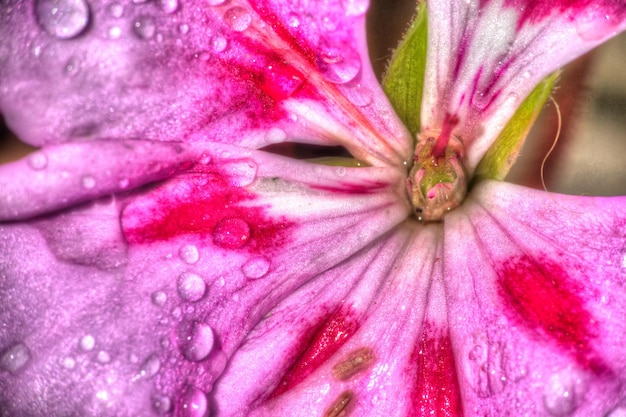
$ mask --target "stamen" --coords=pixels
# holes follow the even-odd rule
[[[346,380],[370,367],[373,363],[375,359],[372,349],[368,347],[364,347],[351,352],[346,359],[336,364],[332,369],[332,373],[335,378],[339,380]]]
[[[348,408],[351,404],[354,397],[354,393],[349,390],[343,392],[324,413],[323,417],[343,417],[347,416],[350,411],[350,408]]]

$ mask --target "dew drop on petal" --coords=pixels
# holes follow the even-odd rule
[[[211,6],[218,6],[224,4],[226,0],[207,0],[207,3]]]
[[[170,397],[161,395],[155,395],[152,399],[152,406],[155,411],[160,414],[166,414],[171,411],[172,407],[172,402]]]
[[[358,107],[365,107],[371,104],[373,100],[372,92],[369,88],[357,83],[358,84],[341,89],[344,94],[352,104]]]
[[[81,184],[83,188],[88,189],[92,189],[96,186],[96,181],[94,177],[90,175],[85,175],[81,180]]]
[[[70,370],[75,368],[76,363],[74,358],[70,357],[66,357],[61,360],[61,364],[65,369],[69,369]]]
[[[273,144],[283,142],[287,137],[286,133],[281,129],[276,127],[272,127],[266,132],[265,139],[268,144]]]
[[[213,231],[213,240],[214,244],[223,248],[231,249],[240,248],[246,244],[250,237],[250,229],[248,224],[245,220],[238,218],[225,218],[218,222]]]
[[[178,0],[157,0],[157,3],[160,9],[165,13],[170,14],[175,12],[178,8]]]
[[[287,25],[293,28],[297,28],[300,26],[301,20],[299,15],[295,13],[289,13],[287,16],[286,21]]]
[[[29,166],[34,170],[42,170],[46,168],[48,164],[48,158],[46,154],[42,151],[37,151],[29,156],[28,161]]]
[[[191,333],[183,336],[182,345],[182,352],[184,357],[190,361],[198,362],[204,360],[212,351],[214,344],[214,335],[211,327],[202,323],[194,323]],[[180,331],[184,333],[188,332],[187,328]]]
[[[118,185],[120,189],[127,189],[130,184],[130,180],[127,178],[123,178],[119,180]]]
[[[124,10],[124,6],[119,3],[115,2],[110,5],[108,9],[111,16],[115,18],[120,18],[123,16]]]
[[[199,251],[196,246],[192,244],[182,246],[179,250],[179,255],[182,261],[188,264],[194,264],[198,262],[199,258]]]
[[[156,31],[156,25],[153,17],[149,16],[141,16],[134,20],[133,26],[133,30],[136,35],[141,39],[150,39],[155,35]]]
[[[227,46],[228,43],[226,39],[222,36],[217,35],[219,36],[214,36],[211,40],[211,47],[214,52],[221,52],[225,50]]]
[[[66,74],[70,76],[74,76],[78,74],[80,70],[80,64],[78,60],[74,57],[73,57],[69,59],[65,65],[64,70]]]
[[[15,375],[28,363],[31,357],[30,351],[26,345],[22,343],[17,343],[4,352],[0,358],[0,368],[10,372]]]
[[[339,166],[335,168],[335,172],[337,176],[342,177],[346,176],[347,170],[346,168],[342,166]]]
[[[346,11],[346,16],[359,16],[364,15],[368,8],[369,0],[342,0],[343,5]]]
[[[95,338],[91,335],[85,335],[80,341],[80,348],[84,351],[90,351],[94,348],[95,344]]]
[[[157,374],[161,367],[161,361],[157,356],[153,354],[146,359],[143,363],[139,371],[139,376],[143,378],[150,378]]]
[[[211,161],[211,156],[207,154],[202,154],[202,155],[199,160],[199,163],[204,165],[208,165]]]
[[[200,276],[191,272],[185,272],[178,277],[177,287],[178,293],[183,300],[193,302],[200,300],[204,295],[206,291],[206,284]]]
[[[163,291],[156,291],[152,293],[151,298],[153,304],[159,307],[163,306],[167,300],[167,296],[165,292]]]
[[[256,279],[261,278],[266,275],[268,271],[271,264],[270,260],[264,256],[255,256],[248,260],[242,267],[242,271],[246,277],[252,279]]]
[[[243,187],[252,183],[256,177],[258,167],[255,161],[248,159],[238,160],[224,163],[221,167],[222,171],[229,176],[229,181],[233,186]]]
[[[108,352],[104,351],[99,351],[96,357],[97,362],[98,362],[102,364],[106,364],[110,362],[111,360],[111,358]]]
[[[361,61],[358,53],[348,46],[341,47],[327,45],[322,48],[317,60],[317,65],[323,77],[329,82],[337,84],[344,84],[353,80],[359,73],[361,69]]]
[[[118,39],[121,35],[121,28],[117,26],[114,26],[110,27],[107,33],[108,33],[108,37],[111,39]]]
[[[178,29],[179,33],[183,34],[181,35],[186,35],[189,31],[189,25],[185,23],[181,23],[180,25],[179,23]]]
[[[181,403],[181,413],[183,417],[206,417],[208,414],[208,401],[205,393],[195,387],[189,386],[183,396]]]
[[[544,388],[543,400],[545,409],[550,415],[559,417],[571,415],[575,410],[580,399],[576,397],[581,393],[580,385],[583,383],[574,372],[566,371],[551,376]]]
[[[229,26],[235,31],[240,32],[244,31],[250,26],[251,22],[251,16],[249,12],[245,9],[243,7],[235,6],[226,11],[224,15],[224,19]]]
[[[35,7],[35,12],[38,23],[45,31],[59,39],[70,39],[75,37],[81,33],[88,25],[90,11],[87,3],[83,0],[36,0]]]

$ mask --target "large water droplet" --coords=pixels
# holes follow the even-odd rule
[[[0,358],[0,368],[10,372],[15,375],[28,363],[31,357],[29,349],[22,343],[17,343],[2,354]]]
[[[133,27],[133,31],[139,38],[144,39],[150,39],[155,35],[156,31],[156,25],[153,17],[149,16],[141,16],[134,20]]]
[[[140,368],[138,376],[142,378],[150,378],[157,374],[160,369],[161,365],[161,361],[157,356],[153,354],[146,359]]]
[[[90,351],[94,348],[95,344],[95,338],[91,335],[85,335],[80,341],[80,348],[84,351]]]
[[[582,387],[583,383],[579,376],[574,371],[566,370],[551,377],[545,386],[543,400],[546,411],[553,416],[568,416],[574,412],[578,403],[582,398],[576,398],[582,396],[584,391]]]
[[[152,405],[155,411],[160,414],[166,414],[171,411],[172,407],[172,403],[171,399],[167,396],[159,395],[155,395],[152,399]]]
[[[225,50],[228,44],[227,40],[222,36],[219,35],[215,36],[211,39],[211,48],[212,48],[214,52],[221,52]]]
[[[181,402],[182,417],[206,417],[208,414],[208,401],[204,392],[194,387],[189,386],[186,391]]]
[[[182,261],[188,264],[194,264],[198,262],[199,258],[199,252],[196,246],[192,244],[182,246],[179,250],[179,255]]]
[[[251,16],[249,12],[243,7],[235,6],[226,11],[224,15],[224,19],[229,26],[235,31],[240,32],[244,31],[250,26],[251,22]]]
[[[364,14],[367,10],[369,4],[369,0],[342,0],[343,5],[346,10],[346,16],[359,16]]]
[[[268,271],[271,264],[270,260],[263,256],[258,256],[250,258],[242,267],[242,271],[247,278],[256,279],[260,278],[266,275]]]
[[[358,107],[365,107],[372,103],[373,99],[372,91],[368,88],[359,83],[353,85],[347,86],[341,90],[351,103]]]
[[[617,34],[616,31],[621,19],[615,16],[613,10],[607,15],[607,7],[598,6],[600,7],[587,7],[583,13],[574,8],[568,13],[570,18],[574,23],[577,32],[581,39],[588,41],[597,41],[612,34]]]
[[[36,0],[35,7],[35,11],[39,25],[48,33],[60,39],[69,39],[78,35],[88,26],[90,10],[87,3],[83,0]]]
[[[167,294],[163,291],[154,291],[156,292],[152,293],[151,298],[153,304],[159,307],[162,307],[165,303],[167,299]]]
[[[198,275],[191,272],[185,272],[179,276],[177,289],[179,294],[182,299],[190,302],[194,302],[200,300],[204,296],[206,289],[206,285],[203,279]]]
[[[282,142],[287,138],[287,134],[281,129],[276,127],[272,127],[272,128],[268,130],[265,136],[265,139],[268,144],[273,144]]]
[[[246,244],[250,237],[250,229],[248,223],[242,219],[238,218],[227,218],[219,221],[213,231],[213,242],[218,246],[229,249],[240,248]]]
[[[354,79],[359,73],[361,69],[361,61],[357,52],[347,45],[342,47],[327,44],[323,46],[317,60],[317,65],[322,75],[327,81],[338,84],[344,84]]]
[[[48,158],[46,154],[42,151],[37,151],[29,156],[28,163],[31,168],[35,170],[42,170],[46,168],[48,164]]]
[[[178,0],[157,0],[157,3],[161,10],[165,13],[166,13],[170,14],[175,12],[178,8]]]
[[[115,2],[110,5],[108,9],[110,14],[115,18],[120,18],[123,16],[124,10],[124,6],[119,3]]]
[[[181,334],[182,338],[181,342],[182,352],[186,359],[197,362],[204,360],[212,351],[214,344],[214,335],[211,327],[205,324],[195,322],[190,333],[186,323],[181,330]]]
[[[221,170],[229,176],[229,182],[233,185],[240,187],[246,186],[252,183],[256,177],[258,167],[255,161],[248,159],[243,159],[241,160],[231,161],[221,164]]]

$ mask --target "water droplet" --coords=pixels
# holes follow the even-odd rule
[[[165,292],[163,291],[156,291],[152,293],[151,298],[153,304],[159,307],[163,306],[167,300],[167,296]]]
[[[182,24],[179,24],[178,29],[179,33],[183,34],[181,35],[186,35],[189,31],[189,25],[184,23],[180,23]]]
[[[121,28],[117,26],[112,26],[114,27],[110,27],[108,31],[108,37],[111,39],[118,39],[121,35]]]
[[[179,255],[181,259],[184,262],[188,264],[195,264],[199,259],[199,252],[196,246],[192,244],[182,246],[179,250]]]
[[[293,28],[298,28],[300,25],[300,17],[298,14],[294,13],[289,13],[287,16],[286,21],[287,25]]]
[[[217,35],[219,36],[214,36],[211,40],[211,46],[214,52],[221,52],[225,50],[227,46],[227,41],[224,37]]]
[[[96,359],[99,363],[104,364],[109,363],[111,359],[109,354],[105,351],[99,351],[97,355]]]
[[[2,354],[0,358],[0,368],[10,372],[12,374],[17,374],[29,361],[31,357],[29,349],[22,343],[17,343]]]
[[[139,372],[138,376],[144,378],[150,378],[157,374],[160,369],[161,365],[161,361],[157,356],[153,354],[146,359],[142,365]]]
[[[96,181],[94,177],[89,175],[85,175],[81,180],[81,184],[83,188],[88,189],[92,189],[96,186]]]
[[[468,344],[468,355],[469,361],[465,361],[465,371],[468,379],[473,389],[482,397],[489,397],[503,391],[507,382],[507,378],[504,369],[504,347],[502,343],[497,342],[490,340],[486,333],[477,333]]]
[[[616,31],[621,20],[613,15],[606,14],[606,7],[587,7],[583,13],[577,11],[569,11],[570,18],[574,23],[577,32],[581,39],[588,41],[597,41],[611,34],[617,34]]]
[[[48,164],[48,159],[46,154],[42,151],[37,151],[29,156],[28,163],[31,168],[35,170],[42,170],[46,168]]]
[[[343,0],[342,2],[344,7],[346,10],[346,16],[358,16],[362,15],[366,12],[368,8],[369,2],[368,0]]]
[[[202,155],[199,161],[200,164],[207,165],[211,162],[211,156],[207,154],[202,154]]]
[[[232,185],[240,187],[246,186],[250,184],[255,180],[258,168],[256,162],[250,159],[244,159],[240,160],[230,161],[221,165],[221,169],[229,176],[229,181]]]
[[[214,244],[223,248],[231,249],[240,248],[246,244],[250,237],[250,229],[248,223],[242,219],[238,218],[227,218],[219,221],[213,231],[213,240]]]
[[[546,411],[553,416],[567,416],[573,413],[576,408],[578,403],[583,398],[577,398],[583,395],[584,391],[583,387],[583,382],[576,372],[570,370],[566,370],[555,375],[551,376],[544,388],[543,400]]]
[[[208,401],[204,392],[194,387],[189,386],[184,395],[181,404],[182,417],[206,417],[208,414]]]
[[[172,407],[172,401],[168,396],[156,395],[152,399],[152,405],[155,411],[160,414],[165,414],[171,411]]]
[[[345,176],[347,172],[346,168],[342,166],[339,166],[335,168],[335,172],[337,176],[342,177],[344,177]]]
[[[178,8],[178,0],[157,0],[157,3],[161,10],[165,13],[170,14],[175,12]]]
[[[31,52],[33,56],[38,57],[40,56],[43,50],[43,47],[40,45],[33,45]]]
[[[70,76],[74,76],[78,74],[80,70],[80,62],[74,57],[73,57],[69,59],[65,65],[64,69],[65,73],[69,75]]]
[[[607,417],[626,417],[626,407],[618,407],[613,410],[609,412],[606,416]]]
[[[124,189],[128,188],[129,184],[130,184],[130,180],[127,178],[123,178],[119,180],[118,185],[120,189]]]
[[[322,51],[318,57],[317,65],[322,75],[327,81],[338,84],[344,84],[354,79],[359,73],[361,69],[361,61],[357,52],[346,44],[342,47],[326,45],[322,47]]]
[[[372,91],[368,88],[359,83],[357,83],[354,85],[347,86],[341,90],[351,103],[358,107],[365,107],[371,104],[373,99]]]
[[[263,256],[259,256],[249,259],[242,267],[242,271],[247,278],[256,279],[261,278],[266,275],[268,271],[271,264],[270,260]]]
[[[95,338],[91,335],[85,335],[80,341],[80,348],[84,351],[90,351],[94,348],[95,344]]]
[[[207,3],[211,6],[218,6],[224,4],[226,0],[207,0]]]
[[[338,25],[336,20],[328,16],[326,16],[321,19],[321,25],[322,29],[328,32],[331,32],[336,30]]]
[[[196,58],[203,62],[207,62],[210,60],[211,56],[212,55],[208,52],[204,51],[203,52],[199,52],[194,54],[194,58]]]
[[[180,319],[182,316],[182,310],[179,306],[172,308],[171,315],[176,319]]]
[[[123,16],[124,10],[124,6],[119,3],[115,2],[110,5],[108,9],[110,14],[115,18],[120,18]]]
[[[90,10],[87,3],[83,0],[36,0],[35,11],[39,25],[47,32],[51,35],[59,39],[69,39],[77,36],[88,26]]]
[[[156,31],[156,27],[155,22],[153,17],[149,16],[141,16],[134,20],[133,26],[133,30],[138,37],[142,39],[150,39],[155,35]]]
[[[269,144],[279,143],[284,141],[287,137],[287,135],[282,129],[275,127],[273,127],[267,131],[265,137],[266,142]]]
[[[226,11],[224,15],[224,19],[229,26],[235,31],[240,32],[244,31],[250,26],[251,22],[251,16],[249,12],[245,9],[243,7],[235,6]]]
[[[196,362],[204,360],[212,351],[214,344],[214,335],[211,327],[202,323],[194,322],[193,324],[187,323],[182,324],[179,330],[181,338],[181,347],[183,356],[188,360]]]
[[[74,359],[70,357],[66,357],[61,360],[61,365],[65,368],[70,370],[75,368],[75,365],[76,363]]]
[[[177,285],[177,289],[179,294],[182,299],[190,302],[194,302],[200,300],[204,296],[206,289],[206,285],[203,279],[198,275],[191,272],[185,272],[179,276]]]

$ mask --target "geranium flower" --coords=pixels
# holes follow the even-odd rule
[[[503,140],[507,122],[538,83],[563,64],[626,27],[626,5],[619,1],[429,1],[427,66],[418,59],[423,22],[418,19],[392,65],[386,87],[404,125],[377,84],[368,63],[363,24],[367,1],[241,1],[237,0],[100,2],[89,0],[7,1],[0,4],[0,106],[8,124],[21,139],[41,149],[22,160],[0,167],[0,403],[3,416],[147,416],[151,415],[476,416],[618,416],[626,412],[620,405],[625,395],[625,199],[561,196],[496,181],[508,167],[517,146]],[[269,145],[288,142],[344,147],[353,157],[321,162],[297,160],[262,150]],[[423,92],[419,74],[425,68]]]

